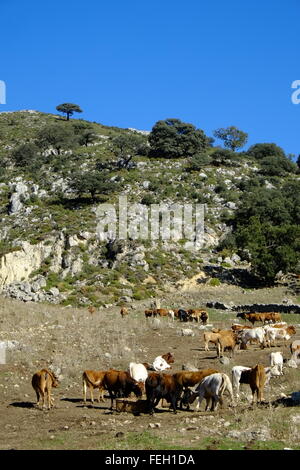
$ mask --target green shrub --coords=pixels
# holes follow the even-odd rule
[[[210,282],[209,280],[209,285],[212,286],[216,287],[220,285],[221,283],[219,279],[217,278],[211,278]]]

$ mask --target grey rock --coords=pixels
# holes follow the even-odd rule
[[[59,293],[59,289],[58,289],[54,287],[50,289],[49,292],[50,294],[56,297],[57,296],[59,296],[60,292]]]
[[[229,365],[231,361],[229,361],[231,360],[227,357],[224,356],[220,358],[219,361],[221,364],[225,365]]]
[[[200,370],[198,369],[194,366],[189,363],[185,364],[182,365],[182,370],[191,371],[196,371]]]

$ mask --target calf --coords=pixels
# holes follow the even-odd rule
[[[54,400],[51,396],[52,387],[58,387],[59,383],[58,379],[53,372],[47,369],[43,369],[38,371],[33,375],[32,380],[32,386],[36,392],[37,400],[37,405],[40,406],[40,400],[41,398],[43,403],[42,408],[46,408],[46,396],[47,394],[48,407],[49,411],[54,404]]]
[[[92,403],[94,403],[93,391],[96,387],[97,388],[99,393],[98,396],[98,402],[102,401],[102,402],[106,401],[104,399],[104,390],[103,381],[106,371],[85,370],[83,373],[82,377],[83,385],[83,399],[85,404],[86,402],[87,392],[87,388],[89,388],[91,400]]]
[[[206,400],[206,406],[205,411],[215,411],[220,403],[221,407],[223,404],[223,395],[226,391],[229,393],[231,400],[231,404],[233,404],[233,391],[231,382],[229,378],[226,374],[222,373],[215,373],[205,377],[200,383],[195,390],[195,392],[191,392],[188,400],[191,405],[197,396],[198,398],[198,403],[196,409],[199,409],[201,403],[204,397]],[[211,401],[212,403],[210,408]]]

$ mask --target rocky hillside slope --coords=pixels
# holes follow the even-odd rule
[[[147,148],[147,134],[128,129],[120,129],[77,120],[66,124],[59,116],[32,111],[0,113],[0,290],[2,294],[24,301],[43,301],[81,306],[88,305],[100,306],[151,298],[176,289],[184,289],[184,280],[197,276],[197,284],[206,283],[216,285],[221,281],[256,285],[260,282],[249,273],[249,262],[230,250],[216,251],[217,247],[230,230],[228,222],[238,207],[243,191],[242,184],[258,175],[259,167],[246,157],[230,164],[215,166],[208,164],[199,171],[190,171],[187,159],[169,159],[150,158],[142,151],[133,155],[128,165],[113,143],[118,136],[139,135]],[[105,202],[118,207],[119,196],[127,197],[128,207],[135,203],[143,203],[149,210],[151,204],[165,204],[167,208],[174,204],[202,204],[205,208],[203,244],[193,246],[187,238],[172,240],[131,239],[121,240],[114,239],[100,240],[97,231],[97,207]],[[77,127],[76,132],[87,126],[93,136],[91,141],[57,149],[50,145],[40,151],[38,165],[32,166],[25,159],[17,160],[15,151],[20,145],[34,143],[39,130],[58,123]],[[97,197],[84,191],[78,192],[72,184],[76,172],[87,174],[96,168],[106,170],[107,182],[117,188]],[[268,188],[280,184],[281,180],[264,177],[263,184]],[[298,175],[290,175],[286,178],[297,179]],[[143,225],[143,215],[137,220]]]

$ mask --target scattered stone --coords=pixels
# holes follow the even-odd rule
[[[185,364],[182,365],[182,370],[191,371],[198,371],[198,369],[194,366],[189,363]]]
[[[291,359],[287,362],[287,366],[293,368],[297,368],[297,366],[296,362],[292,359]]]
[[[184,336],[195,336],[195,332],[194,334],[193,330],[189,329],[181,329],[181,335]]]

